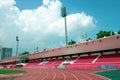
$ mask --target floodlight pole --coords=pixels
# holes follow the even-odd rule
[[[66,16],[67,16],[66,12],[66,8],[64,7],[62,7],[61,11],[62,17],[64,17],[65,29],[65,36],[66,46],[68,44],[67,31],[67,25]]]
[[[36,50],[36,52],[40,52],[38,51],[39,47],[37,45]]]
[[[19,40],[17,35],[16,37],[17,44],[16,47],[16,58],[18,55],[18,48]],[[17,65],[17,61],[16,59],[16,63]]]
[[[64,17],[65,25],[65,32],[66,42],[66,46],[68,43],[67,32],[67,25],[66,20],[66,16]]]

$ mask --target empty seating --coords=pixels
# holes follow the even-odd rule
[[[105,54],[107,55],[102,55],[95,61],[97,62],[92,63],[93,59],[94,61],[96,57],[97,59],[97,56],[90,56],[80,57],[75,63],[66,65],[66,68],[76,68],[89,69],[87,68],[92,69],[96,69],[94,68],[99,69],[115,69],[120,68],[120,54]]]
[[[65,68],[76,68],[91,69],[96,69],[94,68],[99,69],[107,69],[120,68],[120,54],[104,54],[102,55],[86,56],[75,57],[73,58],[74,57],[68,58],[56,59],[45,61],[30,62],[25,65],[24,67],[31,67],[46,68],[58,68],[60,65],[64,67],[65,64]],[[43,62],[45,63],[42,63]]]
[[[38,67],[40,63],[41,62],[31,62],[27,63],[24,67],[28,67],[26,68],[31,67]]]
[[[52,61],[52,63],[48,66],[54,67],[52,68],[56,68],[66,59],[60,59],[56,60]]]
[[[81,57],[76,61],[73,63],[92,63],[92,61],[98,56],[83,56],[85,57]]]
[[[102,63],[107,62],[120,62],[120,54],[110,54],[106,55],[101,55],[99,59],[96,61],[97,63],[102,62]]]
[[[34,68],[35,67],[35,68],[37,67],[37,68],[57,68],[59,64],[61,64],[65,59],[58,59],[58,60],[49,60],[49,61],[45,61],[45,63],[41,64],[42,62],[30,62],[28,63],[24,66],[25,68]],[[44,61],[43,62],[44,62]]]

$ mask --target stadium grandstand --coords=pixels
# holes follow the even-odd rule
[[[27,68],[64,68],[69,69],[73,68],[84,69],[120,69],[120,35],[116,35],[114,36],[106,37],[95,40],[91,40],[86,42],[80,42],[76,44],[64,46],[62,47],[51,49],[38,52],[36,52],[29,54],[25,55],[29,58],[29,61],[24,63],[23,62],[19,63],[16,63],[21,59],[18,57],[14,57],[5,59],[0,61],[0,66],[5,66],[9,68],[11,67],[15,67],[17,65],[22,64],[22,67]]]

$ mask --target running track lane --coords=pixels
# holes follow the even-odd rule
[[[96,75],[91,73],[93,72],[86,71],[76,70],[78,71],[73,70],[72,72],[70,69],[70,73],[71,72],[78,77],[79,77],[79,80],[81,79],[84,80],[99,80],[97,79],[102,80],[107,80],[107,79],[99,76],[99,77]]]
[[[24,69],[28,72],[24,75],[16,78],[13,80],[107,80],[107,79],[102,77],[91,74],[93,71],[76,70],[70,69],[69,70],[63,69],[48,69],[34,68],[36,69],[32,68],[28,68],[30,69]]]

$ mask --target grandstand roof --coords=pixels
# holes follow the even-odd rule
[[[120,35],[116,35],[114,36],[106,37],[95,40],[88,41],[86,42],[81,42],[83,43],[80,42],[76,44],[64,46],[62,47],[52,49],[43,51],[41,52],[37,52],[30,54],[26,55],[30,58],[28,59],[37,59],[41,58],[54,57],[61,56],[72,55],[86,53],[100,51],[102,51],[116,49],[120,49]],[[10,62],[15,61],[19,59],[19,57],[15,57],[7,59],[1,61],[1,63]]]

